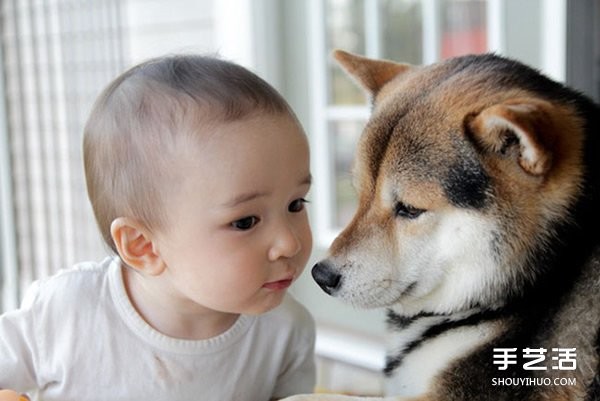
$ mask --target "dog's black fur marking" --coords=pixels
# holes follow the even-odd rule
[[[426,342],[433,339],[447,331],[467,326],[474,326],[483,322],[497,319],[505,314],[506,310],[486,310],[474,314],[459,320],[453,320],[449,317],[440,322],[429,327],[425,331],[420,337],[408,343],[404,349],[397,354],[386,358],[386,364],[384,370],[384,374],[389,377],[401,365],[406,354],[411,352]],[[404,318],[388,310],[388,319],[391,317],[393,323],[397,323],[404,324],[406,327],[421,318],[435,316],[446,316],[425,313],[414,316],[410,318]]]
[[[488,176],[478,162],[472,158],[465,157],[451,167],[442,183],[446,195],[450,202],[457,207],[478,209],[485,208],[490,181]]]
[[[600,359],[599,359],[595,377],[594,378],[588,389],[587,397],[586,397],[585,401],[596,401],[600,400]],[[600,355],[600,328],[596,337],[596,342],[595,347],[597,355]]]
[[[393,331],[402,330],[421,318],[425,317],[442,316],[449,316],[444,314],[438,314],[423,312],[413,316],[408,317],[397,314],[391,309],[386,310],[386,322],[389,329]]]
[[[407,327],[416,321],[422,318],[427,317],[437,317],[450,316],[449,314],[437,313],[422,312],[418,314],[411,316],[403,316],[396,313],[391,309],[387,309],[386,314],[386,322],[390,330],[395,331],[403,329]]]
[[[415,321],[417,317],[416,316],[408,317],[397,314],[390,309],[386,310],[386,321],[387,327],[393,330],[403,329],[407,327]]]

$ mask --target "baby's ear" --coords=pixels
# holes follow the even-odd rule
[[[123,217],[118,217],[111,224],[111,235],[117,249],[119,255],[125,264],[143,273],[151,275],[158,275],[162,273],[166,266],[163,260],[158,253],[150,232],[144,225],[135,219]]]

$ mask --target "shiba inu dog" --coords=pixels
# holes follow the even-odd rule
[[[353,174],[360,204],[352,221],[332,244],[328,258],[313,266],[312,275],[323,291],[357,306],[387,308],[391,340],[385,368],[391,399],[420,401],[525,400],[600,400],[600,108],[586,97],[515,61],[489,54],[465,56],[422,67],[370,59],[338,50],[334,56],[347,72],[370,94],[373,111],[358,144]],[[289,398],[293,400],[346,400],[350,397],[331,395],[308,395]]]

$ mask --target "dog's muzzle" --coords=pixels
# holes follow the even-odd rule
[[[327,294],[331,295],[339,289],[341,285],[342,278],[341,274],[337,273],[329,262],[325,261],[321,261],[313,266],[311,273],[313,278],[317,283]]]

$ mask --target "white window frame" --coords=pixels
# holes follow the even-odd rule
[[[6,110],[5,91],[4,80],[0,79],[0,123],[0,289],[1,293],[0,306],[0,313],[15,309],[18,305],[18,289],[16,243],[14,228],[15,224],[13,208],[12,207],[13,203],[10,149],[8,135],[8,123]],[[3,58],[2,47],[0,47],[0,77],[4,77]]]
[[[277,0],[219,0],[214,2],[215,32],[217,42],[216,47],[220,56],[244,66],[255,72],[277,89],[281,90],[282,84],[282,73],[280,59],[280,35],[278,31],[279,13],[281,3]]]

